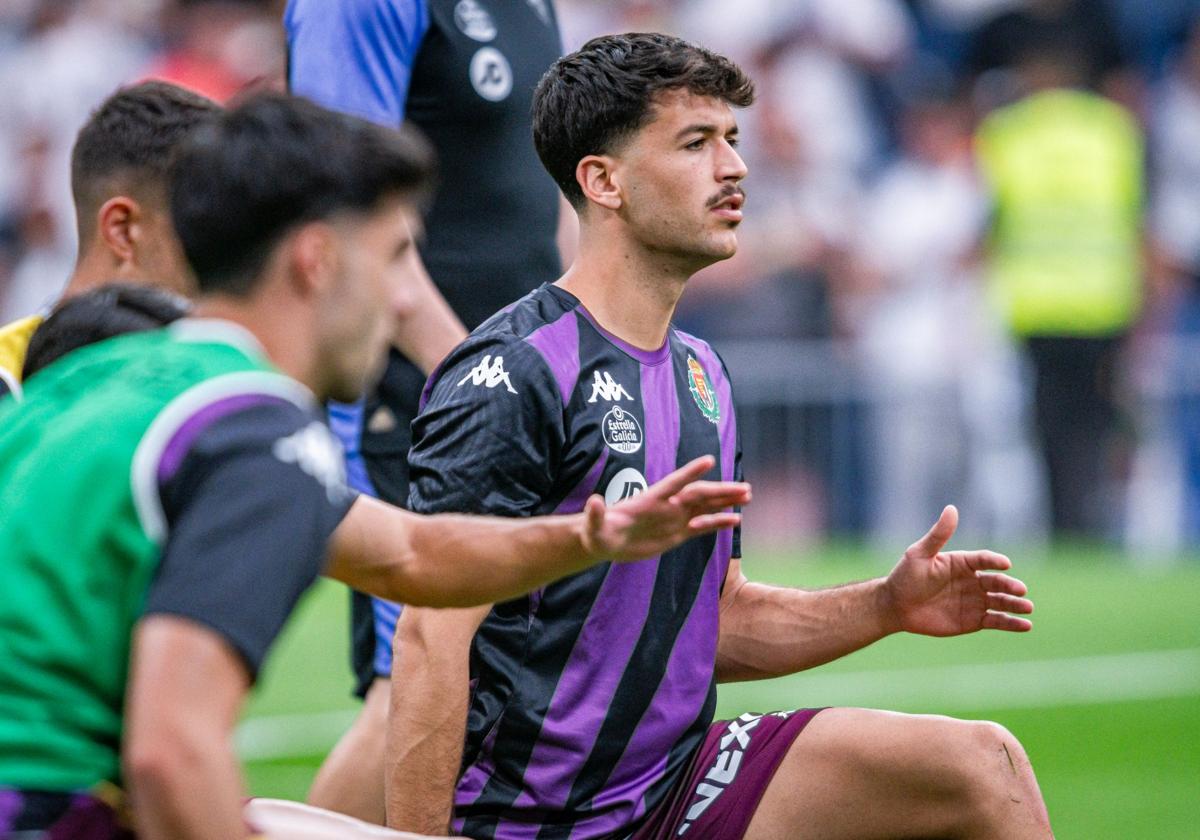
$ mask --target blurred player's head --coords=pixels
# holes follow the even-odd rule
[[[395,325],[403,256],[419,226],[417,205],[431,186],[434,159],[429,146],[413,129],[392,130],[324,109],[304,100],[279,94],[264,94],[249,100],[199,131],[188,141],[173,172],[170,195],[172,216],[186,255],[195,272],[201,300],[268,313],[270,318],[290,318],[291,337],[308,355],[303,378],[321,396],[353,400],[380,369]]]
[[[68,288],[68,295],[111,281],[158,285],[182,293],[192,292],[193,280],[170,221],[167,198],[167,174],[182,140],[199,125],[220,111],[215,102],[164,82],[147,82],[122,89],[103,102],[79,131],[72,152],[71,177],[79,239],[79,260]]]
[[[619,222],[626,234],[646,247],[699,267],[734,254],[743,195],[739,186],[747,171],[735,148],[737,127],[732,108],[749,106],[754,98],[753,82],[733,62],[699,46],[662,34],[628,34],[593,38],[578,51],[557,61],[541,80],[533,97],[535,146],[545,167],[580,214],[582,224]]]
[[[30,341],[24,362],[23,379],[27,379],[62,356],[82,347],[126,333],[155,329],[171,323],[187,314],[189,306],[187,299],[168,290],[147,285],[111,284],[62,300],[34,333]]]

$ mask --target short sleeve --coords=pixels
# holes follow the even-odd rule
[[[169,527],[160,567],[150,589],[145,612],[182,615],[218,633],[242,657],[252,678],[297,601],[324,567],[328,540],[356,498],[345,485],[340,449],[325,425],[292,404],[279,401],[254,406],[216,419],[194,439],[175,474],[161,479],[160,492]]]
[[[561,395],[551,372],[537,350],[519,338],[478,337],[470,339],[453,352],[428,386],[426,402],[413,425],[413,445],[410,455],[410,508],[418,513],[458,512],[516,516],[535,515],[552,491],[565,440]]]
[[[323,106],[393,127],[402,123],[412,70],[430,22],[425,0],[289,0],[284,19],[288,45],[289,90]]]

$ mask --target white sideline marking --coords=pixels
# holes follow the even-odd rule
[[[996,710],[1092,704],[1200,695],[1200,648],[1004,663],[976,663],[926,668],[877,670],[839,673],[813,672],[755,685],[756,711],[825,705],[852,705],[918,712],[942,712],[960,709]],[[235,734],[236,751],[245,760],[266,760],[317,755],[327,752],[355,718],[355,710],[252,718],[240,723]]]

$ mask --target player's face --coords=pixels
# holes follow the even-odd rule
[[[326,377],[328,397],[344,401],[354,400],[378,378],[386,359],[386,351],[396,331],[397,314],[403,297],[407,265],[412,264],[413,232],[419,229],[419,217],[409,204],[393,198],[368,214],[357,214],[336,224],[338,243],[338,276],[330,288],[322,347],[327,368]]]
[[[738,128],[731,107],[720,99],[671,90],[657,98],[652,121],[629,139],[617,155],[619,181],[624,198],[623,215],[633,236],[651,249],[672,254],[696,263],[696,268],[733,256],[737,247],[736,229],[741,222],[744,197],[740,184],[748,172],[736,149]]]

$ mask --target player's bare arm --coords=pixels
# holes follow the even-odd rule
[[[241,814],[244,791],[240,772],[229,742],[241,701],[250,687],[246,668],[224,638],[190,619],[160,614],[142,619],[134,633],[122,754],[125,782],[138,818],[139,837],[149,840],[227,840],[248,835]]]
[[[401,830],[438,835],[446,833],[452,816],[453,796],[461,765],[469,697],[469,651],[474,634],[492,607],[488,606],[457,610],[406,608],[398,622],[395,640],[385,764],[387,826]]]
[[[654,555],[698,535],[736,526],[741,516],[726,509],[749,503],[749,486],[739,482],[697,482],[713,466],[713,459],[708,455],[685,465],[637,496],[607,507],[599,496],[591,498],[582,514],[522,519],[475,517],[451,514],[428,516],[415,515],[366,497],[359,497],[331,538],[326,574],[362,591],[417,606],[462,607],[511,598],[604,560],[631,561]]]
[[[447,302],[432,280],[416,248],[409,248],[403,256],[401,269],[405,279],[401,286],[401,298],[395,302],[396,324],[393,340],[395,347],[416,364],[426,376],[430,375],[451,350],[467,337],[467,330]]]
[[[747,581],[737,560],[731,563],[723,596],[717,664],[718,680],[733,681],[767,678],[792,673],[837,659],[900,630],[932,636],[953,636],[988,629],[1016,632],[1030,631],[1032,623],[1022,616],[1034,611],[1024,583],[1002,572],[1012,567],[1009,558],[991,551],[943,551],[957,527],[958,511],[949,505],[928,533],[908,548],[889,576],[823,590],[810,591],[777,587]]]

